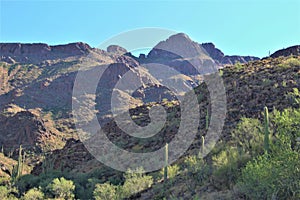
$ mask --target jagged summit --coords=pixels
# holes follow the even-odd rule
[[[183,33],[179,33],[169,37],[167,40],[159,42],[149,53],[147,57],[152,58],[162,57],[167,58],[188,58],[197,56],[202,55],[206,55],[206,53],[201,46],[200,46],[195,42],[190,39],[189,36]]]
[[[260,58],[253,56],[249,56],[231,55],[225,55],[220,49],[216,48],[214,44],[212,43],[201,43],[203,44],[198,44],[203,47],[209,55],[213,58],[216,63],[223,65],[231,65],[236,63],[237,62],[242,63],[246,63],[250,61],[259,60]]]

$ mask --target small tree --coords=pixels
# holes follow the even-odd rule
[[[148,188],[153,184],[153,180],[152,177],[144,174],[144,170],[141,168],[134,171],[128,170],[125,174],[125,182],[122,188],[122,198],[129,198],[130,196],[135,194]]]
[[[15,189],[17,188],[12,188],[8,189],[7,186],[0,186],[0,199],[3,200],[13,200],[18,199],[12,194],[10,193],[17,193],[19,192]]]
[[[60,178],[55,178],[47,187],[49,191],[53,194],[55,198],[70,199],[74,199],[75,195],[74,196],[75,186],[72,180],[66,180],[66,179],[62,177]]]
[[[9,191],[6,186],[0,186],[0,199],[7,199],[9,194]]]
[[[264,136],[262,132],[263,132],[263,126],[259,120],[258,119],[248,118],[242,118],[235,129],[232,132],[232,139],[233,141],[239,149],[242,149],[245,153],[249,153],[251,156],[255,156],[263,151],[263,146]]]
[[[103,184],[96,184],[95,189],[93,193],[95,200],[117,200],[119,199],[118,190],[118,186],[115,186],[109,183],[105,183]]]
[[[41,189],[33,188],[31,189],[25,193],[25,194],[22,199],[25,200],[42,200],[44,199],[44,195],[42,191],[39,190]]]

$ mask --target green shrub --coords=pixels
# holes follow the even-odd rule
[[[9,191],[6,186],[0,186],[0,199],[7,199],[9,194]]]
[[[95,199],[98,200],[116,200],[120,199],[120,191],[119,186],[115,186],[109,183],[106,183],[102,184],[96,184],[95,189],[93,193]]]
[[[236,62],[234,65],[234,69],[239,70],[243,69],[245,65],[241,64],[240,62]]]
[[[300,199],[300,155],[296,152],[291,150],[286,149],[286,150],[273,153],[273,155],[265,154],[259,157],[253,161],[248,163],[243,170],[238,185],[237,183],[238,193],[239,193],[245,196],[249,199]]]
[[[41,190],[36,188],[33,188],[31,189],[25,193],[25,194],[22,199],[25,200],[42,200],[44,199],[44,195],[42,191]]]
[[[66,178],[60,177],[62,178],[55,178],[47,187],[47,188],[55,198],[72,199],[74,199],[74,194],[75,186],[73,182],[74,181],[68,180],[64,179]]]
[[[3,200],[12,200],[17,199],[16,197],[11,194],[11,192],[17,193],[18,191],[13,188],[14,189],[9,189],[5,186],[0,186],[0,199]]]
[[[213,179],[214,185],[220,188],[224,187],[230,189],[236,182],[241,172],[241,168],[245,166],[248,161],[250,160],[250,156],[242,151],[240,151],[236,148],[234,147],[230,147],[213,156],[212,158],[213,164]]]
[[[278,65],[278,67],[284,68],[295,67],[300,66],[300,60],[296,58],[291,57],[287,59]]]
[[[249,153],[252,156],[254,156],[262,152],[263,152],[263,146],[264,136],[262,133],[263,127],[261,123],[258,119],[246,118],[242,118],[235,129],[232,132],[232,140],[236,145],[237,147],[242,149],[245,153]]]
[[[128,170],[125,174],[125,182],[122,188],[122,196],[123,198],[127,198],[150,187],[153,183],[153,178],[150,176],[145,175],[143,170],[141,169],[139,169],[135,171]]]
[[[210,168],[205,162],[201,156],[197,156],[193,155],[188,157],[184,160],[184,163],[187,169],[188,176],[186,177],[191,178],[197,182],[195,183],[201,184],[208,179],[209,176],[211,172]]]
[[[300,104],[300,93],[298,89],[299,88],[293,88],[293,92],[289,92],[286,96],[289,102],[293,107],[298,108],[299,108]]]
[[[275,110],[273,113],[273,117],[272,118],[273,122],[275,125],[275,131],[277,139],[275,146],[272,147],[275,148],[288,148],[297,149],[297,140],[300,136],[300,109],[285,109],[284,111],[280,112]]]
[[[168,173],[168,179],[172,179],[177,175],[179,174],[180,170],[179,166],[175,164],[176,165],[171,165],[167,167]],[[163,167],[160,171],[160,176],[163,177],[164,175],[164,169]]]
[[[28,175],[24,175],[19,178],[16,183],[16,186],[20,192],[20,193],[24,193],[30,189],[36,187],[36,188],[39,187],[39,184],[41,180],[40,177],[32,175],[33,174],[26,174]]]

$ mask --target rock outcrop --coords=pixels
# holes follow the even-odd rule
[[[126,52],[128,51],[124,48],[120,46],[116,45],[111,45],[107,47],[107,52],[116,54],[121,55],[128,53]]]
[[[214,44],[212,43],[201,43],[203,44],[198,44],[203,47],[210,56],[215,60],[219,62],[221,62],[224,56],[225,56],[223,52],[220,49],[216,48]]]
[[[228,140],[233,130],[242,117],[250,117],[263,119],[262,113],[264,106],[267,106],[271,112],[274,108],[280,111],[291,106],[286,96],[294,88],[299,88],[300,84],[298,74],[300,74],[299,67],[295,66],[282,69],[279,65],[284,59],[279,58],[273,59],[263,60],[245,64],[243,69],[236,69],[234,66],[223,69],[223,78],[227,101],[227,111],[224,128],[221,136],[222,140]],[[180,107],[178,101],[161,103],[161,105],[166,106],[166,110],[172,117],[165,128],[160,131],[156,136],[147,141],[140,141],[124,133],[113,120],[106,124],[103,128],[109,139],[116,144],[120,145],[124,149],[136,152],[144,150],[149,150],[153,151],[162,147],[165,141],[171,141],[174,136],[177,132],[177,127],[180,120]],[[73,139],[68,141],[63,149],[54,151],[50,158],[53,161],[55,169],[60,169],[62,166],[72,171],[88,172],[103,167],[87,150],[82,142]],[[209,96],[209,92],[205,84],[202,84],[194,90],[197,94],[202,96],[199,106],[200,117],[199,132],[194,141],[186,153],[188,155],[198,152],[200,148],[201,135],[205,135],[206,112],[210,103]],[[148,106],[155,106],[155,104],[147,104],[130,110],[130,114],[136,123],[145,127],[150,120],[148,116],[149,114]],[[39,166],[34,170],[38,174],[43,169]],[[284,81],[287,85],[283,85]]]
[[[258,57],[250,56],[246,56],[232,55],[234,56],[225,55],[222,51],[215,47],[216,46],[212,43],[203,43],[201,44],[200,44],[206,51],[218,64],[225,65],[232,65],[238,62],[241,63],[246,63],[250,61],[260,60],[259,59]]]
[[[36,152],[41,152],[42,148],[47,141],[53,139],[53,133],[47,129],[43,120],[31,112],[27,111],[21,111],[16,113],[16,114],[12,116],[8,116],[0,115],[0,146],[3,146],[4,152],[9,153],[13,152],[16,149],[21,145],[26,149]]]
[[[11,63],[17,62],[20,63],[27,63],[36,64],[41,62],[45,60],[52,60],[60,58],[60,59],[69,57],[74,56],[85,55],[89,53],[92,49],[88,44],[80,42],[75,42],[77,43],[72,43],[64,45],[59,45],[49,46],[48,44],[40,43],[29,44],[17,43],[0,43],[0,61]]]
[[[283,49],[277,51],[270,55],[270,57],[275,58],[281,56],[291,56],[291,55],[295,56],[299,56],[300,54],[300,45],[297,45],[293,46]]]
[[[214,61],[199,44],[191,40],[186,34],[182,33],[178,33],[169,37],[167,40],[158,43],[148,54],[146,59],[140,60],[140,62],[149,63],[157,63],[162,64],[174,69],[179,72],[186,75],[190,76],[208,73],[213,71],[212,67],[214,67]]]

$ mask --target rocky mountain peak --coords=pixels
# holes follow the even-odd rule
[[[128,51],[124,48],[120,46],[116,45],[111,45],[107,47],[107,52],[116,54],[121,55],[128,53],[126,52]]]
[[[152,59],[155,58],[173,59],[184,58],[189,58],[193,57],[198,56],[201,54],[204,55],[205,53],[201,47],[195,42],[190,39],[186,34],[182,33],[178,33],[169,37],[167,40],[159,42],[149,53],[147,57]]]

